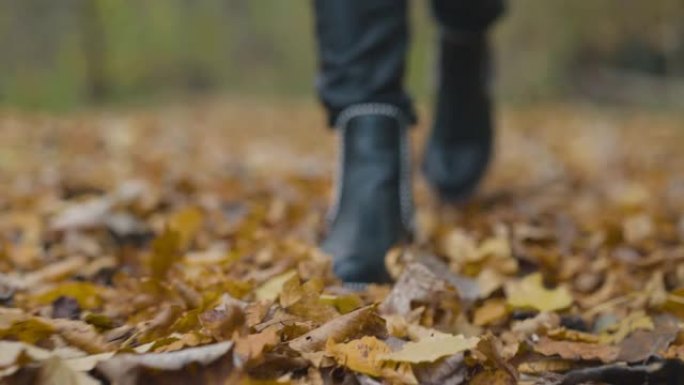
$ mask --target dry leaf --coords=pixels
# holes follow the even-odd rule
[[[629,315],[602,333],[599,338],[602,344],[616,344],[622,342],[628,335],[637,330],[653,330],[654,328],[653,320],[643,311],[638,311]]]
[[[52,356],[43,362],[39,370],[35,383],[37,385],[98,385],[100,382],[84,373],[75,370],[63,359],[57,356]]]
[[[363,337],[360,339],[353,340],[347,343],[336,343],[332,340],[328,340],[325,350],[328,355],[334,358],[337,363],[354,371],[377,377],[382,375],[383,362],[381,357],[391,352],[390,348],[386,344],[374,337]]]
[[[328,340],[336,342],[367,336],[385,337],[387,333],[385,326],[385,321],[377,314],[377,310],[375,306],[367,306],[334,319],[314,330],[289,342],[290,348],[300,352],[313,352],[323,350]]]
[[[194,239],[201,227],[203,219],[203,214],[198,208],[192,207],[187,207],[172,214],[169,219],[169,228],[179,233],[179,248],[183,250],[187,249],[190,244]]]
[[[105,352],[112,349],[112,346],[105,341],[103,337],[99,334],[93,326],[81,321],[68,320],[64,319],[55,319],[48,321],[64,339],[68,343],[90,354],[96,354]]]
[[[380,306],[380,311],[384,314],[397,314],[405,316],[409,315],[413,309],[419,306],[425,306],[429,308],[438,308],[446,312],[445,316],[456,317],[459,312],[461,304],[459,294],[455,285],[442,275],[449,270],[442,266],[442,273],[438,273],[428,265],[423,263],[410,263],[406,268],[389,295]]]
[[[258,300],[263,301],[275,301],[281,293],[286,282],[287,282],[297,276],[296,271],[292,270],[285,273],[279,275],[272,278],[266,282],[261,286],[255,290],[255,295]]]
[[[180,260],[182,256],[180,253],[181,242],[180,233],[167,227],[162,234],[152,242],[152,253],[150,257],[150,269],[153,277],[157,279],[161,279],[165,278],[166,274],[172,265]]]
[[[653,330],[648,330],[642,329],[634,331],[619,344],[620,352],[617,360],[628,362],[642,362],[664,350],[675,340],[680,329],[678,320],[672,316],[666,315],[659,315],[653,319],[654,326]]]
[[[470,385],[513,385],[517,384],[516,380],[509,375],[506,371],[502,370],[486,370],[476,374],[469,382]]]
[[[483,326],[499,322],[507,317],[508,311],[506,301],[501,299],[492,299],[487,301],[480,307],[475,310],[473,318],[473,323],[478,326]]]
[[[196,363],[200,365],[207,365],[223,357],[230,352],[234,344],[229,341],[220,343],[168,353],[126,354],[118,355],[97,365],[97,369],[104,374],[105,377],[114,384],[121,385],[133,385],[137,383],[137,379],[141,369],[145,368],[163,371],[173,371],[181,369],[189,364]]]
[[[237,339],[235,343],[235,352],[243,361],[247,361],[259,358],[264,352],[268,348],[275,346],[281,340],[274,328],[270,328],[260,333],[248,335]]]
[[[522,309],[535,309],[544,312],[549,311],[562,310],[572,305],[573,299],[570,293],[566,288],[562,287],[554,289],[546,289],[543,284],[543,279],[541,273],[536,273],[528,276],[519,281],[506,284],[505,289],[508,303],[511,307]]]
[[[600,343],[600,337],[596,335],[562,327],[555,329],[550,330],[545,334],[549,337],[556,340],[563,340],[577,342],[596,343]]]
[[[610,345],[593,344],[589,343],[568,341],[558,341],[543,337],[533,346],[535,351],[544,355],[549,356],[557,355],[564,359],[576,361],[588,361],[597,360],[606,363],[615,362],[620,352],[618,347]]]
[[[439,334],[430,338],[425,338],[416,342],[409,342],[402,346],[401,350],[380,356],[382,360],[397,362],[419,363],[428,362],[433,362],[443,357],[450,356],[474,348],[480,340],[474,337],[468,338],[461,336]]]
[[[89,282],[67,282],[58,285],[50,290],[35,296],[32,300],[33,300],[40,304],[46,305],[51,303],[61,297],[67,297],[75,299],[81,308],[86,309],[95,309],[101,306],[102,302],[101,294],[104,290],[100,287]]]
[[[567,360],[557,359],[544,359],[542,360],[537,360],[528,362],[524,362],[518,365],[517,369],[520,373],[527,374],[538,374],[552,372],[567,372],[575,367],[573,362]]]

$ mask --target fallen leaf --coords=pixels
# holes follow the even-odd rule
[[[596,335],[588,333],[570,329],[563,327],[562,327],[546,331],[547,336],[553,339],[557,340],[561,340],[577,342],[596,343],[600,343],[600,337]]]
[[[465,362],[463,354],[456,354],[438,360],[433,363],[427,363],[412,365],[414,374],[420,385],[464,385],[467,375],[468,368]]]
[[[507,358],[504,357],[505,353],[505,348],[501,340],[490,333],[485,335],[481,338],[473,352],[474,357],[478,358],[478,355],[483,356],[485,360],[484,363],[486,367],[507,373],[508,377],[517,382],[519,378],[519,374],[513,365],[508,362],[508,361],[514,354]]]
[[[205,366],[227,355],[231,350],[233,346],[233,342],[228,341],[194,348],[190,348],[175,352],[167,353],[125,354],[117,355],[106,361],[97,364],[97,368],[111,383],[119,385],[132,385],[136,384],[140,370],[144,368],[162,371],[172,371],[179,370],[188,365],[194,363]]]
[[[415,262],[408,265],[388,296],[382,303],[379,308],[383,314],[396,314],[407,316],[411,311],[420,306],[431,308],[440,308],[444,316],[454,318],[460,313],[461,303],[458,291],[454,283],[449,281],[444,275],[449,269],[443,266],[441,272],[424,263]]]
[[[40,304],[45,305],[49,304],[62,297],[67,297],[75,299],[80,307],[84,309],[95,309],[101,306],[102,302],[101,294],[103,290],[98,286],[88,282],[67,282],[58,285],[50,290],[36,296],[31,299]]]
[[[279,275],[272,278],[266,282],[258,288],[254,292],[257,299],[261,301],[275,301],[278,297],[282,291],[285,283],[297,275],[296,271],[292,270]]]
[[[638,311],[632,313],[605,331],[600,335],[599,340],[602,344],[616,344],[622,342],[628,335],[637,330],[654,330],[654,325],[653,321],[644,311]]]
[[[53,354],[50,351],[30,345],[26,343],[13,341],[0,341],[0,368],[6,368],[15,365],[22,355],[23,355],[31,360],[44,360],[48,358]]]
[[[55,333],[55,328],[49,323],[34,317],[13,322],[9,327],[0,330],[0,339],[13,339],[31,344],[35,344],[40,341],[45,340]]]
[[[470,385],[513,385],[517,384],[516,380],[509,375],[506,371],[500,370],[486,370],[476,374],[469,382]]]
[[[230,339],[234,331],[242,326],[245,321],[245,316],[242,305],[236,300],[224,293],[222,302],[216,307],[203,312],[198,315],[198,319],[203,328],[218,341]]]
[[[169,228],[179,233],[179,246],[181,250],[187,249],[190,244],[194,239],[201,227],[203,220],[203,214],[197,207],[186,207],[172,214],[169,218]]]
[[[562,287],[554,289],[546,289],[543,284],[543,279],[541,273],[535,273],[526,277],[519,281],[509,283],[505,285],[507,300],[510,306],[520,309],[535,309],[543,312],[561,310],[566,308],[573,304],[573,299],[570,293],[566,288]]]
[[[382,375],[383,363],[381,357],[391,352],[390,348],[386,344],[374,337],[370,337],[366,336],[346,343],[335,343],[332,339],[327,342],[325,350],[328,355],[334,358],[337,363],[354,371],[378,377]]]
[[[106,352],[112,348],[96,330],[93,326],[82,321],[61,319],[56,319],[52,320],[47,320],[56,331],[71,345],[91,354],[96,354]]]
[[[676,339],[680,329],[678,320],[672,316],[664,314],[658,316],[653,319],[653,330],[642,329],[634,331],[619,344],[620,352],[618,360],[632,363],[635,362],[642,362],[664,350]]]
[[[53,385],[57,384],[62,385],[98,385],[100,382],[84,373],[75,370],[63,359],[57,356],[52,356],[41,363],[35,383],[37,385]]]
[[[416,363],[433,362],[443,357],[449,356],[474,348],[480,340],[475,337],[467,338],[460,335],[440,335],[430,338],[426,338],[416,342],[408,342],[398,351],[383,355],[379,358],[386,361]]]
[[[539,341],[534,344],[534,350],[546,356],[550,356],[557,355],[566,360],[579,361],[590,361],[597,360],[606,363],[615,362],[620,354],[620,350],[617,346],[586,343],[582,342],[564,341],[553,340],[543,336]]]
[[[328,340],[335,342],[342,342],[342,341],[366,336],[385,337],[387,333],[384,320],[377,314],[377,310],[375,306],[367,306],[336,318],[313,330],[293,340],[288,343],[289,347],[299,352],[311,352],[320,351],[324,349]]]
[[[323,303],[335,307],[341,314],[345,314],[357,309],[363,305],[363,301],[359,296],[355,294],[337,295],[330,295],[322,294],[319,299]]]
[[[499,322],[507,317],[508,311],[506,301],[502,299],[492,299],[487,301],[480,307],[475,310],[473,318],[473,323],[478,326],[483,326]]]
[[[542,359],[528,362],[524,362],[518,365],[517,369],[520,373],[536,375],[543,373],[554,372],[566,372],[574,368],[575,364],[571,361],[560,359]]]
[[[267,348],[275,346],[281,340],[274,328],[270,328],[260,333],[248,335],[237,339],[235,343],[235,352],[243,361],[247,361],[259,358]]]

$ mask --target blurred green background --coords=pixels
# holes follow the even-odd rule
[[[313,97],[313,75],[316,66],[312,30],[311,1],[243,0],[0,0],[0,105],[53,110],[64,110],[101,104],[144,104],[197,95],[233,94],[275,97]],[[663,107],[681,107],[684,102],[684,0],[578,0],[572,1],[512,0],[509,13],[495,31],[498,50],[498,90],[503,99],[513,103],[570,98],[606,103],[625,103]],[[408,85],[418,98],[429,98],[434,84],[434,29],[425,0],[413,0],[413,38]]]

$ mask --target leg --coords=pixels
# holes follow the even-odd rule
[[[442,29],[446,29],[454,33],[462,33],[477,34],[485,32],[503,13],[505,9],[505,4],[504,0],[432,0],[432,5],[434,16],[438,21]]]
[[[433,129],[425,154],[423,166],[427,177],[436,188],[442,198],[449,201],[461,200],[471,194],[484,174],[490,158],[493,139],[492,109],[489,89],[491,73],[487,29],[504,12],[503,0],[432,0],[433,10],[440,24],[439,47],[439,82]]]
[[[408,42],[407,7],[406,0],[315,0],[316,27],[319,57],[319,74],[317,80],[317,88],[321,99],[328,112],[330,124],[334,124],[340,112],[349,106],[365,103],[383,103],[392,105],[397,107],[413,120],[413,110],[411,102],[403,87],[404,68]]]
[[[403,88],[403,78],[408,36],[406,13],[406,0],[315,0],[320,62],[318,90],[329,115],[330,124],[336,126],[341,145],[335,202],[330,213],[329,228],[321,248],[333,256],[335,273],[346,282],[386,282],[389,278],[383,261],[387,251],[407,235],[412,219],[412,204],[407,157],[407,143],[406,130],[413,118],[412,106]]]

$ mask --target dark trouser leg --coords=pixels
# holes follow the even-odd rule
[[[406,131],[408,123],[413,120],[412,104],[403,87],[404,66],[408,42],[408,34],[406,0],[315,0],[319,49],[320,71],[317,86],[323,103],[327,109],[331,125],[336,125],[341,144],[336,199],[330,214],[330,225],[321,248],[333,256],[335,274],[346,282],[385,282],[390,279],[384,264],[384,256],[390,248],[405,239],[411,226],[412,216],[412,204],[407,156],[408,147]]]
[[[427,177],[444,200],[455,201],[468,197],[476,187],[486,170],[492,150],[493,135],[492,110],[490,91],[491,66],[487,35],[488,27],[504,12],[503,0],[432,0],[433,11],[440,25],[439,46],[439,75],[435,117],[431,136],[425,153],[424,168]]]
[[[315,0],[316,27],[319,57],[319,73],[317,81],[317,88],[321,99],[328,112],[330,124],[334,124],[339,113],[349,106],[365,103],[381,103],[396,106],[412,121],[414,116],[411,102],[403,87],[405,61],[408,44],[407,0]]]

